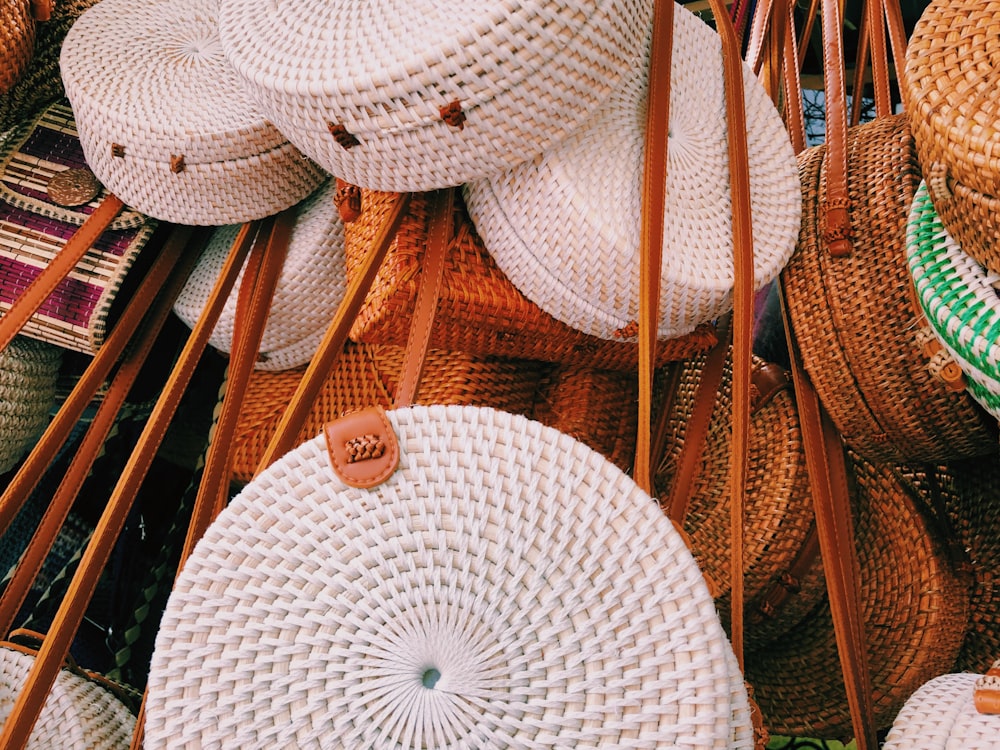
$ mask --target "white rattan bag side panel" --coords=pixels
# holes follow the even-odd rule
[[[899,712],[886,738],[882,750],[996,750],[1000,745],[1000,716],[979,714],[973,703],[974,685],[981,675],[970,673],[954,673],[940,676],[926,683],[914,693]]]

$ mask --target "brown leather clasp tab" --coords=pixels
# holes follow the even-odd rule
[[[399,460],[399,448],[396,436],[383,409],[379,407],[373,407],[348,414],[326,425],[325,432],[328,452],[333,470],[344,483],[352,487],[367,489],[378,485],[388,479],[397,468]]]
[[[1000,659],[997,659],[983,676],[977,679],[974,689],[974,704],[978,713],[992,715],[1000,714]]]

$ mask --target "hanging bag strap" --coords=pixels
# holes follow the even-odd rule
[[[205,307],[176,362],[97,524],[35,661],[0,735],[0,746],[8,750],[23,750],[81,622],[96,586],[152,461],[158,450],[180,400],[188,386],[250,247],[257,224],[242,227]]]

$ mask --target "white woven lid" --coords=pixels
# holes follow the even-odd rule
[[[420,191],[455,185],[507,168],[542,151],[583,124],[635,64],[650,27],[653,4],[645,0],[565,0],[561,2],[527,3],[517,0],[273,0],[223,0],[220,10],[220,34],[228,58],[246,79],[266,114],[295,144],[333,174],[366,188],[391,191]],[[465,119],[461,128],[442,119],[441,108],[457,102]],[[329,124],[341,126],[360,143],[345,149],[331,135]]]
[[[539,158],[465,187],[465,197],[473,220],[489,252],[518,289],[552,316],[589,334],[609,339],[638,318],[639,235],[648,56],[644,58],[588,125]],[[731,309],[733,282],[731,209],[721,47],[719,36],[691,12],[679,6],[675,9],[673,43],[660,337],[677,337]],[[793,253],[800,223],[801,192],[795,155],[781,118],[751,69],[743,66],[752,197],[755,284],[759,287],[776,277]]]
[[[973,699],[975,683],[981,675],[970,673],[953,673],[939,676],[922,685],[907,701],[897,715],[883,745],[883,750],[995,750],[1000,744],[1000,715],[984,715],[976,710]]]
[[[400,409],[387,413],[401,449],[398,468],[386,482],[371,490],[349,488],[332,472],[324,438],[307,441],[265,470],[239,494],[210,527],[179,574],[158,631],[148,682],[146,747],[541,748],[564,747],[749,747],[749,716],[740,672],[697,564],[656,503],[618,469],[586,445],[532,420],[487,408],[432,406]]]
[[[46,427],[56,398],[57,383],[64,350],[52,344],[17,335],[6,348],[0,352],[0,474],[11,470],[31,447],[34,441]]]
[[[109,750],[129,748],[136,719],[129,711],[110,691],[79,675],[62,669],[58,674],[30,736],[27,746],[28,750]],[[7,719],[34,663],[34,656],[4,646],[0,651],[0,724]]]
[[[62,46],[60,68],[66,92],[73,109],[86,159],[101,182],[131,206],[154,217],[180,223],[210,225],[241,222],[270,215],[299,202],[325,178],[320,169],[301,155],[261,112],[225,58],[218,36],[215,0],[104,0],[87,9],[73,25]],[[184,171],[172,171],[171,162],[183,155]]]
[[[269,310],[256,369],[273,371],[291,369],[308,363],[317,349],[345,293],[347,284],[343,224],[334,201],[335,183],[331,180],[297,207],[296,220],[289,237],[288,248]],[[241,225],[227,225],[214,231],[196,266],[175,302],[174,311],[183,322],[192,328],[202,313]],[[227,353],[231,350],[239,285],[243,277],[242,269],[235,286],[226,302],[209,342],[217,350]]]

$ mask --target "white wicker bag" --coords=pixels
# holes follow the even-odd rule
[[[145,747],[150,748],[501,748],[751,748],[753,743],[746,688],[703,577],[683,541],[658,506],[623,472],[584,444],[540,423],[488,408],[453,406],[414,407],[359,412],[290,452],[256,477],[213,522],[179,573],[157,635],[148,683]]]
[[[333,0],[221,0],[220,31],[225,54],[246,81],[266,115],[295,144],[334,175],[365,188],[389,191],[420,191],[452,186],[505,169],[546,149],[583,124],[638,63],[642,45],[651,29],[652,3],[647,0],[552,0],[528,3],[517,0]]]
[[[973,673],[955,673],[942,675],[929,681],[916,691],[899,712],[886,738],[882,750],[996,750],[1000,745],[1000,714],[994,712],[1000,709],[1000,662],[996,662],[986,676]],[[983,713],[977,704],[985,693],[991,693],[991,713]]]
[[[335,183],[331,180],[299,205],[289,239],[286,256],[271,303],[255,369],[274,371],[291,369],[309,363],[346,292],[347,285],[344,246],[344,228],[334,201]],[[193,327],[202,313],[241,225],[228,225],[216,229],[174,305],[174,312],[188,326]],[[208,343],[218,350],[229,354],[231,348],[236,314],[237,292],[243,271],[226,303]]]
[[[61,74],[76,120],[86,159],[97,178],[128,205],[157,219],[190,225],[219,225],[244,222],[272,215],[303,200],[328,176],[301,154],[259,111],[237,75],[226,61],[219,43],[216,0],[103,0],[83,13],[66,36],[60,59]]]
[[[576,329],[605,339],[626,338],[638,317],[640,208],[649,51],[607,100],[606,106],[585,126],[540,157],[509,170],[465,185],[464,192],[470,215],[488,251],[517,288],[550,315]],[[730,309],[734,282],[728,144],[720,36],[692,13],[679,6],[674,12],[665,221],[659,337],[679,337]],[[757,77],[743,65],[754,237],[754,283],[759,288],[777,276],[793,253],[800,223],[801,191],[794,152],[780,116]]]

